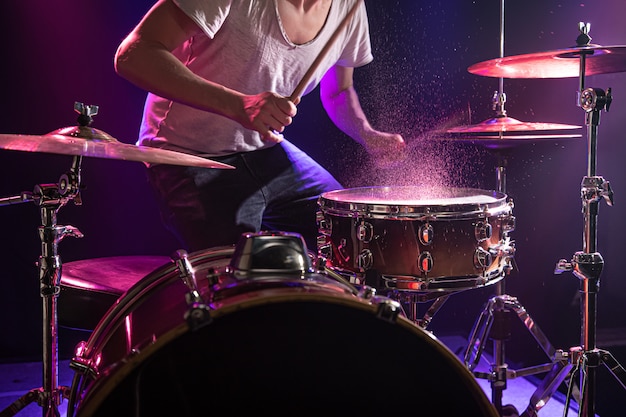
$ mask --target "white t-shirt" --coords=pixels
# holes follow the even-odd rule
[[[285,96],[290,96],[336,29],[357,0],[333,0],[327,20],[319,34],[311,41],[302,45],[295,45],[287,39],[280,21],[275,0],[175,0],[179,7],[199,25],[203,33],[190,39],[173,52],[176,56],[198,75],[246,94],[255,94],[270,90]],[[138,144],[209,156],[218,156],[261,149],[272,145],[261,140],[258,132],[243,128],[240,124],[222,116],[196,109],[149,93],[146,102]],[[312,77],[303,94],[307,94],[315,88],[326,71],[335,64],[350,67],[357,67],[369,63],[372,59],[369,30],[365,7],[362,2],[347,28],[340,34]]]

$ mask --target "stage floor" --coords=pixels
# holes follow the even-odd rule
[[[42,367],[41,362],[18,362],[0,364],[0,410],[4,410],[14,401],[26,393],[31,389],[41,387],[42,383]],[[520,377],[509,379],[507,388],[503,393],[503,404],[513,404],[520,413],[526,408],[539,380],[538,376],[525,378]],[[558,391],[539,412],[540,417],[549,417],[578,416],[577,404],[571,400],[569,412],[564,415],[565,403],[565,396]],[[69,359],[61,359],[59,363],[59,386],[71,386],[74,373],[69,367]],[[459,356],[464,349],[465,339],[460,336],[439,336],[437,338]],[[16,414],[23,417],[42,416],[42,411],[38,404],[32,403]],[[607,381],[612,387],[601,387],[602,391],[613,390],[623,401],[624,393],[617,389],[618,385],[617,381]],[[489,381],[477,377],[477,381],[484,390],[488,398],[491,398],[491,387]],[[597,413],[602,417],[623,416],[619,410],[612,410],[604,403],[602,409],[607,410],[604,414]],[[489,355],[485,353],[481,358],[481,362],[477,370],[489,369]],[[67,400],[58,408],[63,417],[67,414]],[[390,404],[394,403],[391,398]]]

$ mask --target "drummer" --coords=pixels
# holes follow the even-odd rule
[[[160,204],[163,221],[189,251],[234,244],[242,233],[263,230],[291,231],[302,234],[309,248],[314,248],[318,230],[315,219],[318,195],[342,187],[327,170],[282,136],[296,115],[301,96],[290,97],[301,82],[306,82],[302,95],[309,93],[319,84],[323,107],[337,127],[363,146],[377,163],[384,164],[394,160],[406,146],[400,134],[378,131],[372,127],[363,112],[353,85],[353,69],[373,61],[365,4],[361,0],[272,0],[251,2],[246,0],[158,0],[120,45],[115,57],[115,68],[118,74],[148,92],[138,144],[198,155],[234,166],[235,170],[159,165],[148,166],[148,177]],[[330,48],[318,65],[313,62],[327,42]],[[357,1],[356,12],[345,27],[341,23]],[[329,43],[329,39],[340,25],[337,39]],[[304,77],[310,68],[313,72],[308,81]]]

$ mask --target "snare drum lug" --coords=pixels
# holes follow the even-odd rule
[[[432,226],[430,224],[426,223],[427,224],[423,224],[419,227],[418,234],[418,238],[420,242],[421,243],[426,246],[430,245],[432,242],[434,234],[434,230]]]
[[[368,249],[363,249],[359,254],[357,259],[357,263],[358,267],[364,270],[367,270],[371,268],[373,264],[373,257],[372,252]]]
[[[351,258],[346,249],[347,247],[347,242],[345,238],[341,238],[337,247],[337,250],[338,254],[343,261],[346,262],[350,261]]]
[[[373,236],[373,227],[371,223],[367,222],[363,222],[357,226],[356,232],[356,236],[358,240],[365,243],[368,243],[372,240]]]
[[[486,250],[481,247],[476,249],[474,256],[474,266],[478,269],[484,269],[490,266],[492,262],[492,256],[490,252]]]
[[[501,228],[503,233],[509,233],[514,231],[515,230],[516,222],[516,217],[510,214],[509,214],[498,216],[501,223]]]
[[[426,273],[430,272],[432,269],[434,263],[433,258],[430,252],[424,251],[419,255],[418,260],[418,268],[419,268],[421,272]]]
[[[316,220],[318,227],[318,231],[323,235],[330,236],[332,233],[332,222],[327,220],[325,214],[321,211],[317,211],[316,214]]]
[[[482,242],[491,238],[492,234],[492,226],[486,221],[478,221],[475,225],[475,229],[474,231],[475,237],[478,242]]]
[[[317,242],[318,252],[318,264],[324,265],[328,259],[330,259],[332,255],[332,245],[327,240],[325,236],[319,236]]]

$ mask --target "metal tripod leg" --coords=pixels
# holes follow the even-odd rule
[[[526,311],[517,298],[505,294],[492,297],[486,304],[478,319],[472,331],[464,358],[466,366],[473,371],[478,364],[483,353],[486,341],[496,323],[497,333],[491,336],[495,342],[495,361],[491,364],[490,373],[474,372],[475,377],[489,379],[492,389],[492,401],[498,412],[502,412],[502,393],[507,387],[507,379],[542,373],[554,368],[562,363],[564,355],[562,351],[554,349],[543,332]],[[505,362],[503,341],[508,338],[509,332],[507,320],[510,313],[515,313],[552,362],[547,364],[516,370],[510,370]]]
[[[401,303],[405,312],[405,316],[412,322],[423,329],[426,329],[432,320],[434,316],[442,307],[452,293],[442,293],[443,295],[434,296],[426,294],[402,291],[403,292],[394,292],[387,294],[390,298]],[[418,311],[418,305],[429,301],[433,301],[432,303],[421,318]]]
[[[41,223],[38,229],[41,245],[41,254],[38,260],[40,288],[40,295],[42,299],[42,335],[43,341],[42,362],[43,368],[42,377],[43,383],[41,388],[31,390],[13,403],[7,408],[0,411],[0,417],[12,416],[31,403],[36,402],[42,409],[43,417],[59,417],[58,407],[67,392],[67,387],[58,386],[58,345],[57,300],[60,292],[61,270],[62,266],[61,259],[58,253],[58,245],[67,236],[79,238],[83,236],[79,230],[72,226],[57,225],[57,211],[71,200],[79,204],[79,185],[81,156],[75,156],[73,161],[72,168],[69,172],[63,175],[57,184],[38,184],[32,193],[28,192],[23,193],[19,196],[0,200],[0,205],[7,203],[12,204],[24,202],[34,202],[39,206]]]

